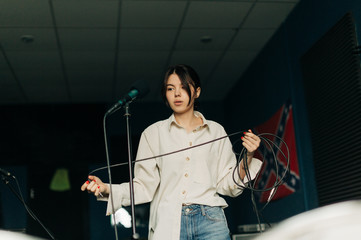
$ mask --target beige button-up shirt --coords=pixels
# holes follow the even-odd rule
[[[182,204],[201,204],[205,205],[227,207],[227,203],[219,194],[235,197],[242,193],[242,189],[237,188],[231,177],[236,164],[236,160],[229,138],[224,139],[166,156],[136,163],[134,169],[134,180],[135,204],[150,202],[149,240],[179,240],[180,235],[181,215]],[[145,129],[141,136],[136,159],[142,159],[174,151],[206,142],[226,135],[224,128],[216,122],[205,119],[201,113],[195,111],[195,114],[203,119],[203,125],[189,133],[177,123],[173,115],[168,119],[157,122]],[[112,185],[114,204],[115,210],[130,205],[129,182],[117,185]],[[261,166],[261,161],[253,159],[249,167],[252,179],[255,177]],[[111,201],[109,199],[107,210],[108,215],[112,213]]]

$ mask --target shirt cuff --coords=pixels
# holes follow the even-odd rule
[[[106,215],[108,216],[112,214],[113,214],[124,205],[124,199],[122,199],[121,194],[123,190],[122,188],[126,187],[123,185],[125,184],[112,184],[111,192],[108,197],[104,197],[98,196],[97,199],[99,201],[105,201],[109,202],[107,204]],[[109,188],[110,190],[110,184],[106,184]],[[112,202],[112,195],[113,197],[113,205]],[[113,208],[114,205],[114,210]]]
[[[252,158],[250,165],[248,165],[248,168],[250,176],[251,179],[248,179],[247,175],[244,177],[243,182],[245,184],[249,182],[249,180],[254,180],[254,179],[257,175],[262,166],[262,161],[256,158]],[[239,180],[240,184],[243,185],[241,180]]]

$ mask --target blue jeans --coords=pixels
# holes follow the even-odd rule
[[[230,240],[230,233],[228,228],[226,219],[222,207],[213,207],[202,205],[189,205],[187,206],[182,206],[181,227],[180,240]]]

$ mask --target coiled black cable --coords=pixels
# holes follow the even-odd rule
[[[239,188],[244,189],[249,189],[251,192],[251,198],[253,206],[257,219],[260,232],[262,229],[260,219],[260,215],[261,213],[273,198],[277,191],[278,187],[282,185],[284,181],[283,181],[289,171],[289,149],[286,143],[283,139],[276,135],[269,133],[263,133],[256,135],[261,139],[261,143],[264,142],[272,152],[273,157],[275,165],[276,178],[274,182],[271,187],[263,189],[257,189],[256,186],[260,172],[259,170],[255,177],[253,180],[252,180],[247,161],[243,161],[243,168],[245,169],[247,184],[243,180],[240,175],[239,167],[240,167],[242,159],[247,159],[247,151],[244,146],[239,154],[234,149],[235,144],[241,140],[241,138],[232,143],[232,150],[237,157],[237,163],[233,171],[232,177],[234,182]],[[234,133],[223,136],[206,142],[189,147],[166,153],[155,156],[145,158],[131,161],[133,164],[139,162],[145,161],[166,156],[188,150],[202,146],[217,141],[221,140],[225,138],[242,134],[246,131],[239,131]],[[266,192],[271,191],[270,195],[266,204],[259,210],[256,203],[254,193],[257,192]],[[282,176],[279,176],[278,162],[275,151],[274,146],[287,162],[286,169],[282,174]],[[106,169],[110,172],[110,168],[128,165],[128,162],[110,165],[108,157],[107,158],[107,166],[94,169],[88,174],[91,175],[98,171]],[[279,140],[283,143],[287,150],[287,156],[275,142],[270,140],[267,136],[271,136]],[[261,168],[263,167],[264,161],[263,162]],[[239,180],[236,179],[236,175],[237,176]]]
[[[251,192],[251,199],[254,211],[256,215],[259,228],[259,231],[262,232],[262,228],[260,218],[262,212],[270,202],[276,193],[279,186],[281,186],[283,183],[287,173],[289,173],[289,166],[290,162],[289,159],[290,155],[288,146],[284,140],[278,136],[270,133],[263,133],[258,135],[257,135],[268,147],[268,149],[271,149],[274,161],[276,178],[271,187],[262,189],[256,189],[256,183],[258,182],[258,178],[261,171],[258,172],[253,180],[252,180],[249,170],[248,166],[247,161],[243,161],[243,167],[246,174],[247,182],[251,183],[253,181],[253,184],[246,184],[241,177],[239,168],[241,164],[242,159],[247,159],[247,150],[243,147],[241,152],[237,153],[233,147],[233,151],[238,157],[236,166],[233,172],[233,181],[239,188],[244,189],[249,189]],[[257,206],[254,193],[257,192],[266,192],[271,191],[267,201],[260,210]],[[280,177],[279,172],[278,163],[275,151],[274,146],[287,162],[286,169]],[[287,152],[287,156],[277,144],[266,137],[266,136],[270,136],[274,137],[282,142],[286,148]],[[236,142],[241,141],[238,140],[232,144],[234,146]],[[235,177],[237,174],[239,181]],[[240,181],[242,185],[238,183]],[[263,160],[262,167],[264,163]]]

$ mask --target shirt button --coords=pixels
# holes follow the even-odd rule
[[[186,157],[186,160],[189,161],[191,159],[188,157]]]
[[[188,177],[188,173],[187,173],[183,176]]]
[[[187,191],[183,190],[182,194],[185,194],[186,192]]]
[[[189,146],[192,146],[192,142],[189,142]]]

